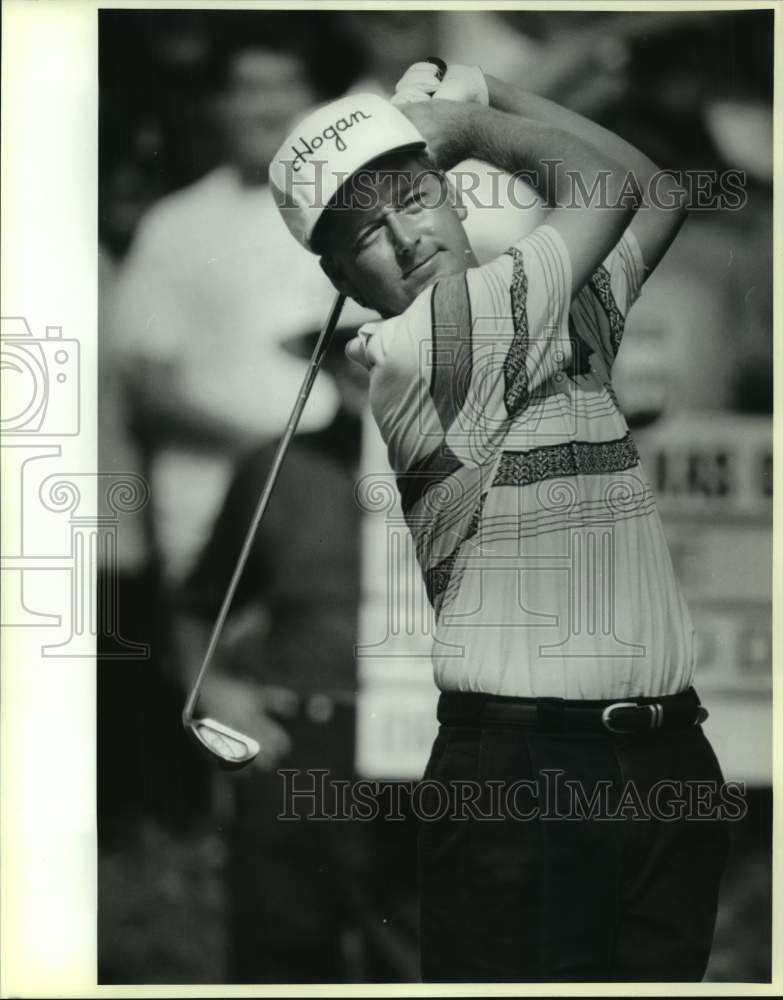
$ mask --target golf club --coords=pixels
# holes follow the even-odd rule
[[[317,342],[292,412],[278,446],[272,466],[266,480],[211,634],[205,654],[184,706],[182,716],[183,726],[198,746],[207,752],[225,769],[237,770],[249,763],[259,754],[260,746],[256,740],[211,718],[195,718],[194,714],[205,677],[218,643],[255,536],[266,509],[290,444],[338,322],[345,302],[345,296],[337,294]]]
[[[260,746],[256,740],[211,718],[195,718],[194,714],[205,676],[210,664],[219,640],[256,533],[266,509],[287,452],[345,303],[345,296],[338,293],[316,344],[308,369],[292,412],[276,452],[272,466],[261,494],[236,565],[216,620],[202,663],[191,688],[182,713],[183,726],[197,744],[227,769],[238,769],[253,761],[260,751]],[[447,70],[447,64],[437,57],[430,57],[426,60],[437,67],[437,79],[442,80]]]

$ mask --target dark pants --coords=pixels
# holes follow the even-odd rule
[[[170,657],[166,635],[167,622],[162,621],[160,593],[155,576],[151,572],[137,575],[121,574],[111,579],[101,570],[97,578],[100,633],[97,638],[96,682],[97,800],[99,842],[101,849],[135,837],[138,822],[152,818],[177,829],[185,829],[206,815],[209,796],[209,774],[206,760],[194,751],[182,729],[181,713],[186,693],[181,683],[174,679],[175,669],[166,663]],[[149,655],[136,658],[122,658],[126,651],[118,645],[116,635],[110,633],[104,613],[111,588],[118,598],[119,632],[126,641],[149,645]]]
[[[430,982],[699,981],[704,976],[712,940],[720,881],[728,853],[728,820],[695,818],[709,811],[709,787],[694,782],[723,782],[718,762],[700,727],[628,736],[540,732],[520,727],[441,726],[424,779],[451,788],[449,814],[443,816],[434,785],[422,790],[422,812],[439,818],[421,823],[420,845],[422,977]],[[455,807],[454,783],[469,781],[482,790],[473,817]],[[517,785],[509,808],[505,790],[521,779],[538,782],[536,788]],[[691,784],[664,788],[657,798],[650,791],[661,779]],[[677,803],[701,787],[702,806]],[[649,818],[651,803],[676,818]],[[588,803],[593,792],[598,795],[592,815]]]
[[[346,955],[345,932],[356,919],[350,894],[360,862],[357,853],[357,826],[351,821],[324,818],[337,808],[329,782],[353,778],[354,709],[338,707],[332,720],[319,724],[300,715],[295,718],[275,718],[289,733],[293,749],[278,764],[279,769],[299,770],[300,774],[286,779],[277,771],[265,774],[249,769],[234,785],[235,818],[228,836],[229,982],[241,983],[343,982],[351,978],[350,957]],[[318,778],[304,773],[308,769],[328,770],[322,798]],[[302,791],[313,789],[316,794],[292,800],[284,795],[286,787]],[[300,818],[278,818],[288,810]]]

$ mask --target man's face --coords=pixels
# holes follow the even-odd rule
[[[293,54],[255,48],[240,51],[233,60],[225,92],[220,102],[220,114],[232,157],[242,171],[251,176],[264,173],[287,133],[293,118],[315,102],[316,96],[300,59]]]
[[[397,155],[355,175],[343,190],[339,205],[329,209],[326,252],[322,263],[334,284],[357,301],[387,317],[402,313],[423,290],[444,277],[462,272],[476,263],[462,223],[464,209],[455,208],[453,194],[444,177],[421,157]]]

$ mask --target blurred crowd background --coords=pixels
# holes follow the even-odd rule
[[[631,316],[617,372],[618,387],[660,502],[678,570],[707,636],[697,687],[715,713],[711,731],[728,777],[748,783],[748,818],[739,824],[724,888],[709,979],[762,982],[771,974],[770,603],[772,347],[771,239],[773,26],[771,11],[661,12],[233,11],[100,11],[99,318],[101,472],[142,474],[150,484],[150,503],[120,525],[117,550],[99,573],[107,608],[116,600],[118,619],[105,615],[98,670],[99,977],[100,983],[412,981],[417,978],[415,824],[403,808],[397,820],[348,825],[274,822],[281,803],[275,767],[328,767],[335,778],[371,773],[393,789],[414,776],[409,745],[430,737],[399,728],[412,696],[432,685],[421,644],[392,649],[394,688],[356,662],[354,643],[385,610],[383,542],[353,501],[354,485],[367,469],[383,469],[382,453],[365,416],[363,378],[345,365],[339,342],[319,380],[251,560],[204,705],[214,716],[262,737],[260,764],[241,778],[218,773],[184,739],[178,717],[254,504],[302,377],[306,356],[331,301],[330,288],[313,259],[284,231],[267,188],[266,166],[295,119],[313,105],[354,89],[389,94],[408,64],[430,55],[475,65],[590,116],[635,143],[662,166],[704,172],[704,191],[719,195],[726,170],[743,171],[741,208],[694,212]],[[503,206],[472,211],[468,230],[481,256],[488,259],[534,226],[541,216]],[[370,728],[356,692],[375,683],[383,723]],[[367,317],[349,308],[338,341]]]

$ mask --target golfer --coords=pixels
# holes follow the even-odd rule
[[[710,952],[720,880],[727,852],[727,824],[720,808],[721,770],[699,723],[707,717],[692,686],[695,661],[694,628],[674,574],[654,498],[611,384],[628,311],[684,221],[682,189],[635,148],[593,122],[469,67],[451,67],[440,84],[432,65],[414,65],[400,82],[397,106],[372,95],[351,95],[311,113],[282,145],[269,171],[273,192],[290,232],[314,253],[337,290],[381,314],[348,346],[349,357],[369,369],[372,411],[387,445],[434,615],[433,661],[441,725],[426,772],[435,819],[422,822],[420,842],[422,976],[428,981],[692,981],[702,979]],[[470,157],[526,179],[550,209],[543,224],[490,263],[479,267],[463,227],[468,199],[444,173]]]

